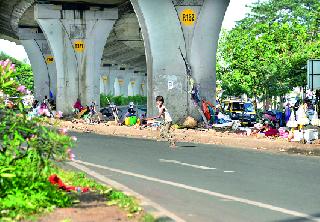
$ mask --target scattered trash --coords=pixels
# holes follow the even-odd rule
[[[197,121],[192,117],[188,116],[185,120],[183,124],[184,127],[188,128],[193,129],[197,127]]]
[[[89,187],[85,187],[69,186],[65,185],[61,179],[55,174],[54,174],[52,175],[48,178],[48,179],[51,184],[59,186],[58,187],[58,188],[66,191],[69,192],[71,191],[82,192],[84,193],[89,191]]]

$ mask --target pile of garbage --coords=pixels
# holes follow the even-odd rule
[[[254,136],[258,138],[268,137],[269,138],[279,138],[284,139],[290,142],[294,142],[311,143],[314,141],[319,139],[319,132],[320,121],[318,117],[318,113],[316,111],[311,115],[308,114],[307,104],[303,102],[296,111],[292,110],[286,110],[285,114],[286,116],[279,115],[279,113],[267,112],[264,113],[261,120],[251,126],[244,126],[240,120],[234,120],[230,119],[230,116],[222,115],[224,114],[219,115],[219,119],[222,118],[225,123],[212,124],[214,128],[223,128],[230,129],[236,133],[245,136]]]
[[[33,96],[29,96],[25,98],[24,98],[23,102],[25,107],[29,107],[29,111],[26,118],[31,119],[35,117],[45,117],[61,119],[63,117],[63,113],[60,111],[53,110],[55,109],[55,104],[53,99],[48,99],[46,95],[44,99],[42,102],[35,100]]]

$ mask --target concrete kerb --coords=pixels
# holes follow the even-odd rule
[[[122,184],[121,184],[102,175],[78,163],[74,162],[67,162],[66,164],[70,167],[80,170],[84,172],[89,176],[97,180],[103,184],[117,189],[120,190],[127,195],[136,197],[140,201],[139,205],[143,207],[146,212],[149,213],[154,216],[156,221],[160,222],[184,222],[186,221],[182,219],[173,213],[164,208],[158,204],[145,197]]]

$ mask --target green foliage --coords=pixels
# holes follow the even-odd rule
[[[13,62],[12,63],[16,65],[16,78],[18,79],[19,83],[26,86],[28,90],[33,90],[34,86],[34,82],[32,70],[30,65],[20,61],[2,52],[0,52],[0,60],[6,60],[8,59]]]
[[[294,1],[282,0],[271,0],[261,3],[257,3],[252,6],[252,13],[242,20],[238,22],[237,26],[229,32],[223,31],[219,43],[217,73],[218,79],[222,80],[222,85],[225,95],[238,96],[244,93],[251,97],[256,97],[269,98],[272,96],[281,96],[292,90],[294,87],[306,85],[306,71],[305,67],[308,59],[319,57],[320,47],[320,39],[319,28],[320,16],[319,12],[320,4],[319,0],[298,0]]]
[[[33,90],[34,88],[34,84],[33,73],[30,65],[28,64],[22,64],[18,66],[17,65],[16,70],[18,80],[21,84],[26,86],[29,90]]]
[[[129,104],[129,102],[133,102],[136,105],[143,105],[147,104],[147,97],[143,96],[131,96],[127,97],[121,96],[116,96],[106,95],[102,93],[101,95],[100,93],[100,101],[101,107],[105,107],[108,106],[109,102],[108,101],[115,104],[116,105],[120,106]]]
[[[139,213],[142,209],[134,198],[130,197],[119,191],[113,190],[112,190],[108,193],[107,197],[109,201],[106,203],[109,205],[116,205],[126,210],[131,214],[135,213]]]
[[[141,219],[140,221],[143,222],[154,222],[155,221],[154,217],[150,214],[145,214]]]
[[[16,64],[18,66],[24,63],[8,55],[1,51],[0,54],[0,60],[3,60],[4,61],[8,59],[9,60],[14,64]]]
[[[20,85],[18,81],[17,74],[8,60],[4,65],[1,61],[0,70],[0,218],[12,218],[17,220],[32,214],[52,209],[56,206],[60,207],[69,206],[71,203],[71,199],[66,193],[59,190],[50,184],[48,180],[54,159],[63,160],[67,157],[67,149],[73,146],[73,140],[62,131],[58,132],[55,128],[48,128],[44,126],[44,121],[40,119],[36,119],[28,120],[25,109],[21,101],[21,97],[25,92],[25,87]],[[12,106],[9,106],[3,102],[8,99],[12,102]]]
[[[107,204],[110,205],[115,205],[120,207],[124,209],[128,212],[130,217],[133,214],[139,213],[143,210],[142,209],[138,204],[138,202],[132,197],[130,197],[124,194],[124,193],[113,189],[96,182],[95,180],[87,178],[86,174],[67,171],[57,168],[55,168],[55,173],[67,184],[71,184],[75,186],[88,187],[90,187],[91,190],[99,192],[105,195],[108,201]]]
[[[36,152],[29,151],[27,156],[25,158],[17,160],[14,164],[10,164],[6,158],[2,155],[0,157],[2,162],[0,169],[7,169],[7,172],[15,176],[8,177],[1,175],[0,178],[0,185],[1,189],[0,196],[0,217],[9,218],[20,219],[33,214],[51,210],[55,207],[63,207],[70,206],[72,202],[70,197],[66,192],[59,190],[48,182],[49,169],[45,170],[39,170],[39,166],[38,163],[40,158]]]
[[[101,184],[96,182],[95,180],[88,178],[87,177],[85,173],[80,172],[67,171],[60,168],[55,168],[54,171],[55,174],[59,175],[60,178],[67,184],[72,184],[73,186],[88,187],[92,190],[103,192],[108,189],[110,189],[105,186]]]

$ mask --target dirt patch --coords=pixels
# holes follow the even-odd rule
[[[174,138],[179,142],[186,142],[221,145],[228,147],[232,147],[248,149],[265,150],[275,152],[286,152],[294,150],[302,150],[305,152],[288,152],[291,153],[299,153],[309,155],[320,154],[320,152],[315,152],[315,150],[320,150],[320,144],[318,140],[311,144],[304,144],[296,142],[288,142],[287,140],[280,138],[261,138],[254,136],[247,136],[239,132],[237,133],[227,129],[175,129],[173,132]],[[91,132],[104,135],[121,136],[136,138],[155,139],[159,136],[159,131],[154,128],[128,127],[126,126],[114,126],[102,123],[95,125],[91,125],[79,122],[77,124],[70,121],[61,121],[59,125],[73,131],[82,132]]]
[[[43,216],[36,221],[41,222],[54,222],[52,221],[61,222],[111,222],[120,221],[124,222],[129,221],[134,222],[139,221],[138,218],[129,219],[126,213],[117,207],[113,206],[109,206],[106,204],[106,200],[103,196],[93,192],[89,192],[87,193],[83,193],[79,195],[80,203],[76,204],[71,208],[61,208],[55,209],[52,213]]]

